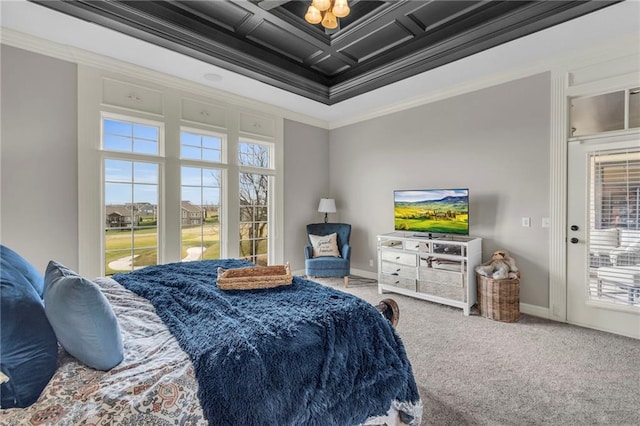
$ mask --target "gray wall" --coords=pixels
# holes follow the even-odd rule
[[[303,246],[306,242],[305,227],[307,223],[322,221],[322,215],[316,211],[319,198],[336,197],[338,212],[330,219],[353,224],[353,270],[375,273],[377,266],[369,267],[369,259],[376,259],[375,235],[393,230],[392,190],[443,187],[469,187],[471,202],[471,233],[483,239],[484,258],[498,248],[507,249],[515,256],[522,271],[521,302],[544,307],[548,306],[548,228],[540,228],[541,218],[549,215],[549,127],[550,81],[548,73],[497,86],[330,131],[288,120],[284,124],[284,224],[284,258],[297,272],[304,269]],[[2,99],[0,241],[23,254],[41,270],[52,256],[74,269],[78,266],[76,116],[76,68],[73,64],[2,45]],[[521,217],[531,217],[532,227],[521,227]]]
[[[290,262],[292,270],[299,272],[304,270],[304,260],[303,247],[306,243],[307,239],[305,228],[306,224],[323,220],[323,215],[317,211],[320,198],[329,197],[329,149],[329,131],[290,120],[284,120],[284,210],[284,260]]]
[[[49,260],[53,258],[72,268],[78,268],[78,257],[77,134],[77,76],[75,64],[53,59],[49,57],[2,45],[0,52],[1,58],[1,110],[0,187],[1,193],[0,216],[0,241],[23,255],[36,267],[43,272]]]
[[[330,134],[330,189],[339,204],[342,220],[353,224],[352,247],[352,268],[374,272],[368,260],[376,261],[376,234],[393,231],[393,189],[469,187],[470,193],[470,234],[483,238],[483,259],[487,260],[493,250],[506,249],[515,257],[522,272],[521,287],[521,302],[544,307],[548,307],[549,287],[548,261],[549,229],[540,227],[542,218],[549,215],[549,195],[550,75],[545,73],[333,130]],[[521,226],[521,217],[530,217],[532,226],[527,228]]]

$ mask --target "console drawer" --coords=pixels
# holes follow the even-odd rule
[[[398,276],[407,278],[416,279],[416,268],[413,266],[404,265],[390,262],[383,261],[381,267],[382,272],[386,274]]]
[[[386,261],[415,267],[417,264],[416,255],[412,253],[407,253],[395,250],[389,250],[381,249],[381,255],[382,261]]]
[[[437,282],[447,286],[458,287],[460,288],[463,287],[464,283],[465,274],[458,272],[449,271],[429,268],[419,268],[419,280],[424,281]]]
[[[440,297],[447,299],[463,302],[467,302],[466,293],[466,289],[464,285],[458,286],[447,285],[440,282],[427,281],[422,279],[418,281],[417,288],[418,292]]]
[[[416,281],[417,280],[383,273],[381,275],[381,283],[383,284],[390,285],[412,291],[416,291]]]

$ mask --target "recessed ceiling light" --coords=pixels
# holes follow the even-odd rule
[[[214,73],[206,73],[205,75],[204,73],[204,78],[209,81],[216,82],[222,81],[223,77],[221,75]]]

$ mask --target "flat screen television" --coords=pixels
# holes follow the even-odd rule
[[[433,234],[446,234],[469,235],[469,189],[423,189],[419,190],[394,190],[394,219],[396,231],[414,232],[417,236]]]

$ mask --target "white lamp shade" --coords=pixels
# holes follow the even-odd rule
[[[322,198],[319,203],[318,212],[327,213],[335,213],[336,209],[335,200],[330,198]]]

